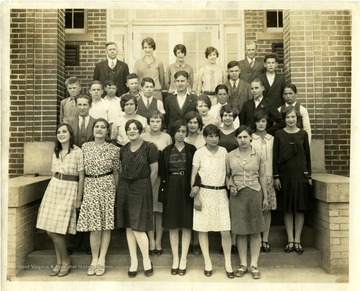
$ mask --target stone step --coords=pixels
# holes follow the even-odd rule
[[[284,226],[272,226],[270,230],[269,238],[269,242],[271,246],[277,248],[284,248],[287,243],[287,237],[286,232]],[[40,250],[53,249],[54,246],[52,241],[45,231],[37,229],[34,240],[35,250]],[[112,234],[109,249],[127,249],[126,234],[124,229],[112,230]],[[304,247],[310,247],[314,245],[314,236],[312,228],[308,226],[304,226],[302,234],[301,242]],[[221,249],[221,241],[219,233],[209,233],[210,249],[215,251]],[[170,249],[169,235],[168,231],[164,231],[163,235],[162,244],[164,249]],[[89,236],[86,236],[87,241]]]
[[[303,254],[299,256],[296,252],[289,253],[285,253],[282,248],[272,248],[271,253],[261,253],[259,259],[259,265],[266,267],[302,267],[307,268],[320,267],[321,263],[321,255],[320,251],[312,247],[304,248]],[[26,266],[40,266],[38,267],[55,264],[56,259],[54,250],[38,250],[27,255],[25,263]],[[117,266],[121,267],[128,266],[130,261],[128,250],[124,248],[125,249],[109,249],[106,261],[108,266]],[[84,252],[76,252],[70,256],[71,263],[78,268],[85,268],[91,263],[91,255],[89,255]],[[164,249],[164,253],[160,256],[150,256],[154,266],[169,267],[172,263],[172,255],[170,249]],[[188,256],[188,265],[190,266],[202,268],[204,264],[203,256],[190,253]],[[224,263],[224,256],[218,252],[211,251],[211,257],[213,266],[219,268],[223,267]],[[239,259],[238,255],[233,254],[232,257],[233,266],[237,266],[239,263]],[[139,251],[139,265],[141,265],[141,255]]]

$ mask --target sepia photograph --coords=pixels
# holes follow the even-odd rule
[[[1,1],[1,238],[1,290],[182,290],[320,290],[360,290],[360,255],[358,178],[360,159],[357,113],[360,109],[357,97],[359,91],[360,3],[347,1],[153,1]]]

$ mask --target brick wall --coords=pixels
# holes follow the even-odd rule
[[[268,54],[272,53],[272,43],[283,43],[282,33],[272,34],[275,36],[270,39],[267,36],[265,39],[264,35],[266,35],[265,22],[264,23],[265,17],[265,11],[261,10],[244,10],[245,24],[245,41],[256,41],[257,45],[258,53],[258,57],[264,58]],[[284,64],[278,64],[278,72],[283,73]]]
[[[7,268],[8,268],[7,275],[8,277],[13,276],[22,271],[27,266],[24,266],[25,260],[25,256],[34,249],[34,231],[36,226],[36,222],[38,210],[40,204],[39,200],[26,205],[16,208],[8,208],[8,246],[7,259],[8,257]]]
[[[342,175],[349,175],[350,151],[350,124],[351,92],[351,11],[303,11],[284,11],[284,37],[285,59],[285,72],[287,76],[298,88],[298,100],[308,108],[314,139],[321,139],[325,141],[325,163],[327,172]]]
[[[10,126],[9,177],[20,176],[23,172],[24,156],[24,141],[48,141],[53,140],[57,122],[57,114],[60,102],[63,97],[64,69],[64,10],[13,9],[11,12],[10,31]]]
[[[66,78],[71,77],[79,77],[82,87],[82,92],[87,93],[90,82],[92,81],[95,64],[106,59],[105,45],[107,40],[106,27],[107,20],[106,19],[106,10],[90,9],[87,12],[87,34],[90,36],[91,40],[79,41],[81,40],[70,41],[66,41],[66,44],[72,44],[79,45],[80,49],[80,62],[79,66],[65,66],[65,74]],[[63,92],[67,94],[66,87]]]

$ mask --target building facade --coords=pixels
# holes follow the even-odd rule
[[[9,177],[15,177],[24,174],[24,143],[53,141],[55,137],[55,130],[59,117],[59,107],[61,100],[66,97],[65,79],[74,75],[81,80],[83,94],[87,91],[93,75],[95,64],[105,59],[105,42],[114,41],[118,44],[119,52],[118,58],[128,64],[131,72],[136,59],[141,57],[141,40],[148,36],[155,38],[157,47],[155,53],[156,57],[162,60],[165,67],[176,60],[172,50],[177,43],[184,43],[188,50],[186,61],[192,65],[196,74],[198,69],[205,61],[204,49],[210,45],[216,47],[220,52],[218,63],[225,69],[228,61],[244,59],[244,41],[254,40],[258,44],[258,57],[275,51],[284,62],[279,64],[279,70],[285,74],[287,81],[295,84],[298,88],[298,100],[308,109],[314,140],[324,141],[325,169],[327,173],[349,176],[350,165],[351,53],[351,30],[352,16],[350,10],[290,10],[276,11],[231,9],[231,5],[221,9],[217,7],[198,7],[177,13],[165,5],[160,9],[153,9],[150,14],[148,9],[123,9],[119,6],[112,9],[73,9],[73,19],[79,19],[75,13],[83,15],[80,29],[75,22],[69,29],[69,10],[61,9],[12,9],[10,13],[10,97],[9,128]],[[271,19],[276,21],[275,26]]]

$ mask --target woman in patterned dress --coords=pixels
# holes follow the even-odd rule
[[[78,231],[85,232],[90,231],[90,244],[92,255],[92,260],[86,275],[91,276],[95,275],[100,276],[105,273],[105,259],[110,241],[111,235],[111,230],[114,229],[114,212],[115,194],[118,182],[118,178],[120,166],[119,157],[119,148],[107,141],[109,130],[109,124],[104,118],[99,118],[94,122],[93,131],[94,141],[83,144],[82,148],[84,156],[85,179],[84,186],[84,196],[80,211],[77,228]]]
[[[273,136],[267,133],[266,130],[268,118],[269,118],[267,113],[261,110],[255,112],[254,117],[254,121],[256,128],[256,132],[252,134],[252,145],[259,151],[264,153],[266,161],[266,183],[267,187],[268,209],[264,214],[264,219],[266,228],[264,232],[262,232],[261,249],[262,252],[270,252],[270,245],[268,241],[269,234],[271,222],[271,210],[275,210],[277,207],[276,199],[276,195],[273,183],[273,171],[272,167],[273,163],[273,143],[274,139]]]
[[[127,121],[131,119],[135,119],[141,122],[145,132],[149,131],[149,129],[146,118],[136,113],[137,108],[138,104],[137,97],[131,94],[124,94],[120,100],[120,104],[121,108],[124,113],[124,115],[118,117],[114,122],[111,128],[111,139],[114,144],[119,146],[123,146],[129,142],[129,139],[125,130],[125,125]]]
[[[131,262],[128,274],[129,278],[134,278],[137,274],[138,263],[137,252],[137,244],[142,252],[144,273],[146,277],[153,275],[153,267],[149,255],[149,241],[146,232],[153,229],[153,208],[152,189],[156,181],[158,174],[158,161],[159,155],[157,147],[152,143],[144,141],[140,136],[143,130],[142,124],[137,120],[131,119],[125,125],[125,130],[130,142],[121,148],[120,157],[122,168],[116,202],[116,223],[117,227],[125,227]]]
[[[71,268],[70,261],[67,252],[65,237],[66,233],[76,234],[76,208],[80,207],[83,190],[84,180],[83,152],[74,143],[74,135],[72,127],[65,123],[61,123],[56,130],[57,135],[51,169],[54,174],[48,185],[40,206],[37,221],[37,228],[46,230],[51,239],[53,240],[55,247],[57,261],[56,265],[50,273],[50,276],[57,276],[62,277],[67,275]]]
[[[225,261],[225,270],[228,278],[234,278],[234,273],[231,264],[231,246],[229,202],[225,185],[226,177],[229,173],[228,162],[228,154],[225,148],[218,146],[220,131],[215,125],[211,124],[205,127],[203,133],[206,141],[206,145],[196,151],[193,159],[193,163],[191,179],[191,184],[195,186],[195,180],[198,173],[201,180],[200,190],[195,196],[193,190],[190,195],[194,196],[194,214],[193,229],[199,232],[199,240],[205,263],[205,267],[204,272],[205,276],[212,276],[212,265],[209,253],[208,231],[220,231],[221,235]]]
[[[158,201],[158,195],[160,183],[160,177],[158,176],[154,185],[153,190],[153,210],[154,230],[148,231],[149,243],[149,251],[150,255],[160,255],[163,253],[162,246],[162,237],[163,231],[162,226],[162,222],[163,204]],[[165,133],[161,131],[164,124],[164,120],[163,115],[160,111],[156,110],[152,112],[151,111],[148,119],[148,123],[150,128],[149,132],[144,133],[142,137],[144,141],[152,142],[156,145],[158,149],[160,154],[163,149],[168,145],[172,144],[172,140],[169,134]]]
[[[251,129],[243,125],[236,130],[236,135],[239,146],[238,148],[229,153],[229,163],[231,174],[229,181],[230,191],[230,202],[231,224],[232,233],[237,235],[237,245],[239,252],[240,262],[240,266],[236,272],[236,277],[242,277],[250,270],[253,279],[260,279],[261,275],[258,269],[258,260],[260,252],[260,233],[265,230],[265,225],[263,216],[263,212],[268,210],[265,164],[265,155],[250,145],[252,132]],[[251,265],[248,270],[247,261],[248,237],[250,242]]]
[[[163,218],[163,226],[169,230],[170,241],[173,257],[173,261],[171,270],[171,274],[183,276],[186,272],[187,262],[187,256],[191,238],[191,231],[193,224],[193,200],[190,196],[191,189],[190,187],[192,162],[193,156],[196,150],[196,146],[183,142],[187,132],[186,122],[182,120],[177,120],[170,129],[170,133],[174,140],[173,144],[166,147],[161,155],[161,168],[162,188],[163,192],[162,199],[164,205]],[[181,258],[179,262],[179,229],[182,229],[181,254]]]

